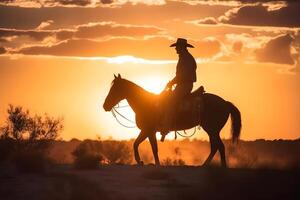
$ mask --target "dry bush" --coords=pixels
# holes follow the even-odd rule
[[[185,161],[180,158],[178,158],[172,159],[168,157],[165,159],[163,159],[161,164],[165,166],[182,166],[186,165]]]
[[[132,160],[131,150],[126,142],[120,141],[112,141],[110,140],[106,141],[102,141],[86,140],[81,143],[77,147],[72,154],[75,158],[74,163],[75,168],[80,169],[87,169],[98,168],[100,164],[130,164]]]
[[[125,141],[115,141],[109,140],[103,142],[103,152],[102,150],[103,155],[106,159],[109,165],[110,164],[131,164],[132,160],[132,154],[131,149]]]
[[[84,140],[83,142],[78,145],[76,149],[72,152],[72,155],[75,157],[74,162],[74,167],[77,169],[94,169],[98,168],[100,164],[103,160],[102,151],[102,144],[100,141]]]
[[[22,107],[18,106],[9,105],[7,112],[8,116],[4,124],[0,130],[0,143],[5,145],[1,147],[2,153],[2,155],[4,151],[7,154],[5,159],[14,162],[16,168],[23,172],[40,172],[44,170],[46,165],[49,160],[48,158],[49,148],[54,140],[57,138],[59,133],[63,128],[61,119],[55,119],[45,114],[44,116],[34,115],[36,116],[31,116],[28,110],[24,111]],[[6,156],[0,155],[1,159]]]

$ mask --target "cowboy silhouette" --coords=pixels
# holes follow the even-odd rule
[[[186,39],[178,38],[176,42],[169,47],[175,47],[176,51],[179,56],[179,59],[176,68],[176,76],[170,81],[168,83],[166,87],[170,90],[176,84],[175,90],[171,93],[169,104],[166,108],[163,121],[161,134],[164,135],[168,134],[170,131],[172,126],[174,122],[174,115],[176,115],[176,108],[181,101],[182,101],[184,97],[191,93],[193,87],[193,83],[197,81],[196,74],[196,70],[197,66],[194,58],[189,52],[187,48],[195,48],[190,44],[188,44]]]

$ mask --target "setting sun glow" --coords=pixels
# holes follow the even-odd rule
[[[139,85],[142,86],[142,87],[150,92],[157,94],[161,93],[165,87],[167,83],[168,80],[167,79],[160,76],[155,77],[151,76],[146,76],[142,79],[136,81],[141,84]]]

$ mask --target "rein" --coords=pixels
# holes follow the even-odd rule
[[[129,122],[133,124],[135,124],[135,122],[134,121],[129,119],[120,113],[117,109],[118,108],[124,108],[129,107],[128,105],[122,106],[121,107],[118,103],[117,106],[113,107],[111,111],[111,112],[113,116],[119,124],[123,126],[123,127],[130,128],[135,128],[138,126],[134,125],[135,126],[131,125],[133,126],[123,124],[119,119],[118,120],[117,114],[122,118]]]
[[[120,106],[118,102],[118,104],[112,108],[111,112],[113,116],[120,125],[127,128],[135,128],[137,127],[135,123],[133,120],[129,119],[118,111],[117,109],[120,108],[125,108],[130,106],[128,105]],[[192,134],[188,135],[186,130],[183,130],[183,133],[179,132],[181,131],[174,131],[175,133],[175,139],[177,139],[177,134],[181,136],[181,137],[188,138],[194,136],[196,132],[197,127],[194,127],[194,130]],[[128,122],[135,125],[127,125],[121,122],[117,116],[118,115],[124,119]],[[201,128],[200,124],[198,127],[199,131]]]

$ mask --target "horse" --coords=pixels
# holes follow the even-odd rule
[[[126,99],[129,105],[135,113],[135,119],[137,127],[141,130],[133,145],[135,160],[139,166],[144,164],[141,160],[138,149],[139,145],[147,138],[149,139],[155,161],[155,165],[159,166],[160,164],[157,144],[156,133],[160,131],[158,127],[160,121],[159,115],[162,109],[156,104],[160,96],[149,92],[132,82],[123,78],[118,73],[118,76],[114,75],[114,80],[112,81],[112,85],[103,105],[104,111],[111,111],[113,107],[117,105],[120,101]],[[190,113],[186,113],[177,117],[177,125],[171,130],[185,130],[200,125],[209,137],[211,151],[209,155],[202,166],[208,166],[217,151],[219,151],[221,160],[221,166],[225,168],[227,167],[225,155],[225,148],[219,134],[230,116],[231,116],[231,127],[232,143],[237,142],[240,136],[241,126],[241,115],[239,109],[232,103],[223,99],[216,95],[209,93],[204,93],[202,96],[202,106],[201,117],[195,117]]]

